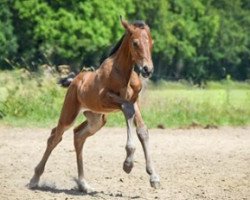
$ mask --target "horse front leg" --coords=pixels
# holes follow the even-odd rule
[[[135,146],[132,131],[135,112],[133,104],[129,103],[123,103],[121,107],[124,114],[126,120],[127,130],[127,141],[125,149],[126,149],[126,158],[123,165],[123,169],[126,173],[130,173],[134,165],[134,158]]]
[[[127,128],[127,140],[125,150],[126,148],[126,158],[123,164],[123,169],[126,173],[130,173],[134,165],[134,158],[135,146],[132,132],[133,124],[135,113],[134,104],[123,99],[119,96],[115,94],[110,92],[111,93],[108,93],[109,98],[111,98],[113,102],[119,105],[125,117]]]
[[[140,110],[137,101],[134,105],[135,111],[135,122],[137,135],[141,143],[143,149],[146,162],[146,170],[147,172],[150,176],[150,181],[151,187],[158,188],[160,185],[160,179],[154,168],[151,157],[149,147],[149,137],[148,130],[142,118]]]

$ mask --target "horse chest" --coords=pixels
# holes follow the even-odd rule
[[[119,92],[121,98],[125,99],[126,100],[130,100],[133,95],[134,92],[131,87],[123,87],[125,88],[121,88]]]
[[[120,93],[120,97],[123,98],[123,99],[131,102],[135,102],[137,99],[139,95],[139,93],[141,89],[137,87],[133,87],[130,85],[127,87],[121,88]]]

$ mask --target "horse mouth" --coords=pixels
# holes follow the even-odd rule
[[[141,74],[144,78],[150,78],[152,76],[152,72],[146,72],[142,71]]]

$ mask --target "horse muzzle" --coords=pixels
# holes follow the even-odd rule
[[[136,70],[137,74],[141,75],[140,74],[145,78],[150,78],[152,76],[153,72],[153,68],[151,69],[149,69],[149,67],[145,65],[146,66],[141,67],[143,66],[136,65],[135,68],[135,72]]]

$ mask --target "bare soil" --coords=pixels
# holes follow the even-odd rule
[[[122,171],[122,165],[125,158],[125,152],[126,132],[125,128],[104,128],[95,135],[88,139],[84,148],[84,158],[85,176],[90,185],[95,188],[95,192],[88,194],[84,194],[78,191],[74,179],[77,175],[72,129],[66,132],[62,141],[53,152],[47,164],[38,189],[32,190],[26,187],[33,174],[34,168],[41,158],[46,146],[46,141],[50,133],[50,129],[22,128],[15,128],[0,126],[0,199],[61,199],[65,200],[74,199],[112,199],[190,199],[235,199],[243,200],[250,199],[250,127],[242,128],[196,129],[180,130],[168,129],[156,129],[150,130],[150,143],[155,166],[161,178],[161,187],[157,190],[150,187],[149,178],[145,171],[145,164],[141,146],[136,136],[135,167],[129,175]]]

